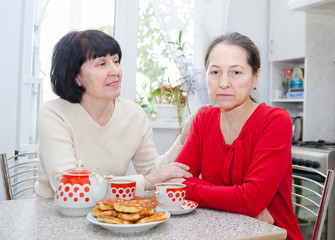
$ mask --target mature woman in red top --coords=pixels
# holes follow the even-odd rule
[[[202,111],[196,116],[187,139],[176,160],[189,166],[193,176],[182,182],[187,185],[187,198],[198,202],[199,206],[244,214],[274,224],[287,230],[288,239],[303,239],[297,220],[294,214],[291,198],[292,175],[291,154],[292,125],[290,115],[283,109],[268,106],[264,103],[258,105],[250,95],[251,91],[256,89],[260,73],[260,58],[258,49],[249,38],[238,33],[231,33],[214,40],[209,47],[205,57],[206,79],[210,97],[218,107],[209,108]]]

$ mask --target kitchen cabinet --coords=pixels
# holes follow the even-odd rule
[[[288,4],[290,9],[295,10],[309,12],[319,13],[324,14],[324,13],[329,14],[335,14],[335,0],[288,0]]]
[[[270,88],[270,99],[271,105],[275,106],[284,107],[289,113],[293,117],[294,117],[302,113],[304,109],[305,97],[301,98],[294,98],[289,99],[284,96],[283,91],[282,83],[284,79],[284,75],[283,70],[286,69],[292,69],[296,67],[300,68],[305,69],[305,58],[300,58],[298,59],[287,59],[279,61],[272,61],[270,67],[270,77],[271,81]],[[306,87],[306,76],[304,76],[305,84]],[[283,95],[279,95],[278,93],[279,92]]]
[[[291,11],[288,7],[287,2],[282,0],[270,0],[270,10],[269,19],[270,27],[269,31],[270,35],[270,53],[269,55],[270,61],[277,61],[289,59],[294,59],[301,58],[305,57],[305,22],[305,13],[303,12]]]
[[[335,142],[335,49],[334,45],[335,39],[335,15],[293,11],[289,9],[287,1],[277,0],[272,0],[270,3],[269,49],[270,63],[270,105],[285,108],[293,118],[298,115],[303,115],[303,133],[302,140],[307,141],[316,141],[320,139]],[[304,96],[299,99],[278,98],[278,94],[282,89],[283,69],[298,67],[304,69]]]

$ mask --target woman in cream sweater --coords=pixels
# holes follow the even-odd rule
[[[163,182],[172,178],[187,178],[192,176],[188,171],[189,167],[181,163],[173,162],[186,138],[195,113],[186,121],[184,130],[170,149],[162,156],[158,156],[152,137],[152,131],[149,120],[140,106],[133,102],[120,98],[122,71],[120,63],[122,55],[120,47],[115,39],[101,31],[95,30],[69,32],[55,46],[52,59],[51,80],[53,91],[60,97],[45,104],[39,112],[38,121],[38,126],[40,137],[40,148],[41,162],[39,166],[38,179],[35,185],[36,197],[48,198],[53,197],[54,193],[49,183],[49,176],[55,171],[61,172],[75,167],[77,161],[82,159],[85,169],[95,172],[97,168],[107,175],[119,178],[124,178],[131,160],[138,174],[125,177],[136,181],[136,196],[143,196],[145,190],[152,190],[155,183]]]

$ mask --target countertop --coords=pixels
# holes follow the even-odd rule
[[[211,209],[199,208],[188,214],[171,216],[169,220],[154,227],[146,232],[140,233],[117,233],[105,229],[97,225],[92,224],[84,217],[68,217],[61,215],[56,207],[53,203],[53,199],[29,199],[25,200],[18,200],[0,201],[0,239],[13,239],[17,240],[22,239],[63,239],[158,239],[218,239],[262,239],[266,240],[275,239],[285,239],[287,234],[285,230],[244,215],[225,212]]]

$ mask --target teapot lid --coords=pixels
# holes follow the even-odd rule
[[[67,174],[74,175],[89,175],[93,173],[89,171],[84,169],[84,166],[82,160],[78,160],[76,164],[76,168],[68,172],[67,173]]]

